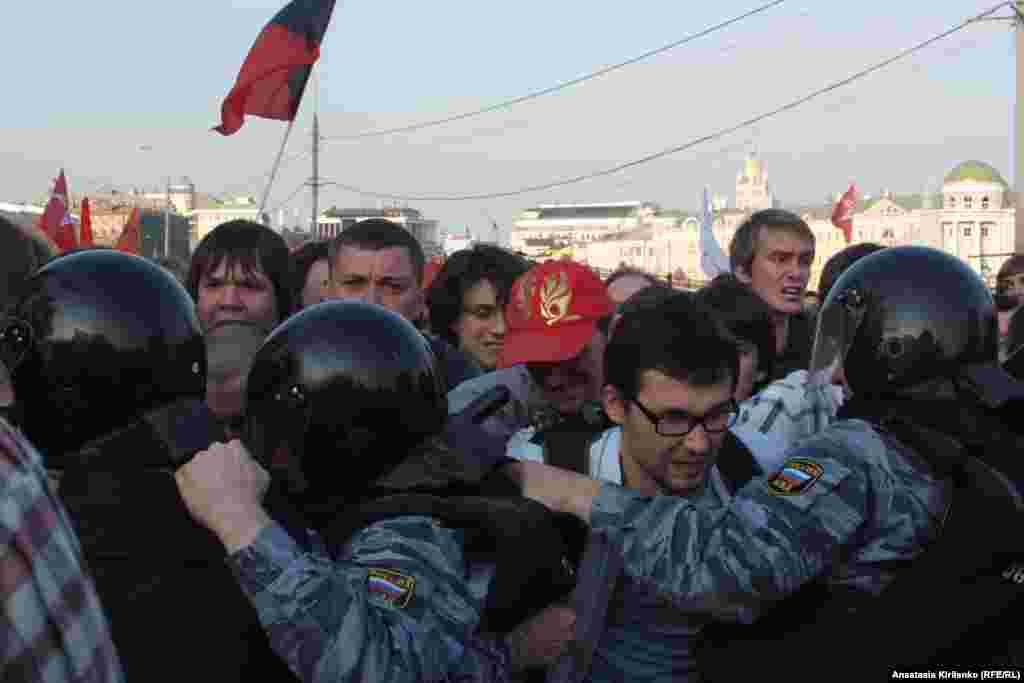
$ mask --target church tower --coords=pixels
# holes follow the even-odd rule
[[[773,207],[774,199],[769,188],[767,175],[764,170],[762,162],[753,151],[748,154],[741,172],[737,175],[736,188],[736,208],[745,211],[756,211]]]

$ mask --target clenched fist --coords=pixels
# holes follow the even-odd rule
[[[193,518],[218,536],[230,553],[251,544],[261,529],[271,522],[261,505],[270,482],[269,474],[254,460],[240,441],[234,440],[227,443],[214,443],[208,449],[201,451],[190,461],[176,472],[175,477],[180,494]]]

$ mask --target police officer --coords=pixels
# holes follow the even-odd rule
[[[481,497],[461,494],[477,492],[482,474],[438,442],[448,412],[443,379],[428,341],[406,319],[376,304],[333,300],[306,309],[276,328],[255,356],[247,387],[247,423],[245,440],[213,445],[177,472],[178,489],[195,519],[215,533],[229,553],[229,561],[244,592],[250,597],[278,654],[306,681],[431,681],[457,673],[460,680],[505,681],[514,667],[515,639],[482,637],[479,629],[503,633],[516,623],[498,623],[514,602],[523,603],[559,588],[569,591],[559,555],[544,566],[544,544],[553,531],[546,509],[513,493],[495,506]],[[280,502],[298,507],[302,525],[273,520]],[[504,569],[529,568],[508,582]],[[507,516],[524,507],[541,517]]]
[[[972,482],[989,481],[1007,501],[1007,516],[1016,510],[1014,488],[979,461],[982,454],[994,464],[1012,467],[1020,452],[990,454],[979,448],[983,433],[1000,425],[993,411],[1024,394],[998,367],[996,318],[992,297],[978,277],[959,259],[924,247],[897,247],[865,257],[839,279],[822,308],[811,370],[820,381],[842,380],[853,394],[836,423],[790,452],[781,471],[767,479],[754,479],[738,491],[725,514],[707,512],[680,498],[648,497],[531,463],[511,464],[527,495],[622,537],[626,572],[649,581],[680,607],[726,616],[738,606],[765,604],[787,596],[814,579],[823,579],[826,590],[813,605],[845,616],[845,621],[807,610],[796,617],[816,625],[817,639],[798,640],[754,662],[764,673],[786,663],[784,676],[821,675],[821,666],[842,667],[844,677],[859,667],[919,664],[945,644],[914,637],[937,622],[956,625],[966,617],[955,610],[935,609],[944,592],[926,591],[930,601],[889,615],[904,631],[883,630],[889,641],[878,637],[853,617],[879,603],[875,600],[914,559],[922,554],[958,516],[956,501],[984,504],[989,494],[968,497]],[[1019,518],[991,514],[972,526],[974,539],[992,540],[988,550],[1011,551],[1020,546],[1019,532],[992,541],[993,524],[1019,530]],[[935,629],[935,633],[959,639],[952,629]],[[910,586],[920,595],[928,588]],[[847,649],[858,642],[855,656]]]
[[[0,328],[0,356],[11,370],[20,424],[39,449],[80,536],[87,565],[94,576],[128,680],[151,678],[155,672],[168,679],[239,680],[256,673],[287,681],[291,673],[275,658],[250,606],[236,586],[213,536],[192,523],[179,497],[172,476],[174,464],[217,438],[213,420],[203,405],[205,354],[192,300],[177,279],[157,265],[140,257],[103,248],[72,253],[49,261],[29,281]]]

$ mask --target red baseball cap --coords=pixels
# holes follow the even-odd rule
[[[613,308],[604,284],[596,273],[586,266],[572,261],[554,260],[536,265],[514,282],[505,313],[507,331],[499,366],[505,367],[528,362],[547,363],[561,362],[577,356],[592,338],[597,321],[612,312]]]

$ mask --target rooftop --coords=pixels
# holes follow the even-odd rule
[[[998,184],[1007,189],[1008,185],[999,172],[992,166],[984,162],[973,160],[969,160],[959,164],[947,174],[944,180],[944,184],[958,182],[977,182]]]

